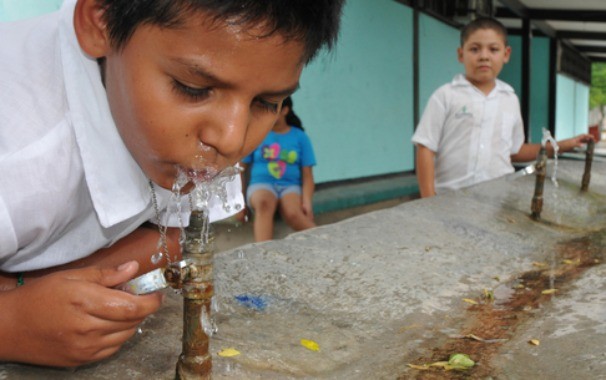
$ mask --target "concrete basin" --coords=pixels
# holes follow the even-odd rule
[[[596,158],[588,193],[579,193],[584,163],[579,160],[560,160],[558,167],[559,188],[546,179],[542,220],[536,223],[529,217],[535,177],[506,177],[442,196],[409,202],[386,210],[377,211],[263,244],[251,244],[215,255],[216,319],[219,329],[212,342],[213,379],[358,379],[461,378],[461,374],[434,367],[428,370],[412,369],[408,364],[420,365],[445,360],[453,352],[467,353],[477,364],[463,376],[467,378],[531,379],[606,379],[606,270],[603,264],[606,239],[606,165]],[[181,298],[170,289],[163,309],[144,323],[141,332],[110,360],[74,370],[44,368],[13,364],[0,364],[0,379],[172,379],[181,346]],[[219,350],[234,348],[241,354],[231,357],[218,356]],[[302,344],[302,339],[317,343],[319,350],[309,349]]]

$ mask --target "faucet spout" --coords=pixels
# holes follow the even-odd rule
[[[581,192],[587,192],[590,181],[591,168],[594,154],[595,142],[591,139],[587,144],[586,156],[584,173],[582,179]]]
[[[543,204],[543,197],[544,183],[546,174],[547,154],[546,150],[544,146],[542,146],[539,152],[537,157],[537,161],[535,166],[536,172],[535,188],[534,195],[532,199],[531,208],[531,215],[532,219],[536,220],[540,220]]]

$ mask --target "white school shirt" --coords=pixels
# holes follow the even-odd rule
[[[449,83],[439,88],[430,98],[412,139],[413,143],[423,145],[435,153],[435,185],[437,194],[446,190],[455,190],[505,175],[514,171],[510,156],[518,152],[524,142],[523,122],[521,116],[518,99],[512,87],[497,79],[495,87],[488,96],[484,94],[467,80],[464,75],[459,74]]]
[[[37,18],[14,23],[0,23],[0,144],[0,271],[14,272],[27,271],[59,265],[85,257],[103,247],[109,246],[155,216],[148,180],[122,142],[112,118],[96,61],[85,55],[78,46],[73,26],[74,0],[67,0],[60,11]],[[225,211],[217,196],[209,203],[211,220],[224,219],[244,203],[239,179],[235,178],[228,188],[228,201],[233,211]],[[159,207],[164,210],[168,204],[170,192],[156,186]]]

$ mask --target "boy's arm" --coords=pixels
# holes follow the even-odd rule
[[[136,262],[132,261],[115,268],[106,268],[94,267],[55,272],[17,288],[0,292],[0,361],[19,362],[50,366],[72,367],[104,359],[117,351],[127,339],[136,333],[137,326],[150,314],[158,310],[161,305],[162,294],[158,293],[141,296],[137,296],[112,288],[135,276],[139,267]]]
[[[146,316],[156,311],[161,306],[161,294],[157,293],[143,296],[136,296],[112,288],[154,268],[149,258],[156,252],[159,233],[155,228],[141,227],[111,247],[102,249],[87,257],[58,267],[25,273],[23,286],[17,287],[17,275],[0,272],[0,342],[0,361],[11,361],[54,366],[76,366],[103,359],[117,351],[123,343],[135,333],[138,326]],[[178,239],[179,229],[169,229],[167,233],[169,252],[177,254],[176,259],[180,258]]]
[[[59,271],[71,269],[77,269],[92,266],[115,267],[129,261],[134,260],[138,262],[139,268],[135,277],[148,272],[156,268],[167,264],[164,259],[154,266],[151,261],[151,256],[158,252],[159,233],[156,226],[150,223],[142,226],[120,240],[110,247],[101,249],[94,253],[84,258],[62,265],[46,269],[23,273],[24,283],[28,283],[46,275]],[[167,228],[167,243],[169,252],[172,260],[177,261],[181,259],[181,255],[179,243],[179,236],[180,232],[178,228]],[[8,274],[0,272],[0,284],[5,284],[7,276],[16,285],[16,276],[13,274]]]
[[[525,143],[516,154],[512,155],[511,158],[512,162],[528,162],[536,159],[541,146],[540,144],[531,144]],[[558,141],[558,146],[559,148],[558,153],[568,152],[577,147],[581,147],[583,144],[593,140],[593,136],[589,134],[580,134],[580,135],[564,140]],[[554,157],[554,150],[549,141],[546,145],[547,153],[549,157]]]
[[[431,197],[436,195],[435,188],[435,152],[421,144],[416,144],[417,149],[416,154],[416,159],[417,163],[416,172],[421,198]]]
[[[302,169],[302,207],[304,214],[308,216],[313,220],[313,204],[312,200],[315,189],[315,184],[313,176],[313,171],[311,166],[303,166]]]

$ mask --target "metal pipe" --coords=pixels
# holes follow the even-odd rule
[[[531,215],[532,219],[536,220],[540,220],[540,217],[543,205],[543,196],[544,184],[546,173],[547,155],[545,147],[542,146],[539,152],[537,157],[537,161],[535,166],[536,172],[535,188],[534,195],[532,199],[531,208],[532,213]]]
[[[206,334],[203,323],[210,322],[211,300],[213,295],[212,264],[214,249],[214,239],[205,214],[201,211],[192,211],[189,225],[185,230],[185,238],[183,258],[188,264],[178,272],[173,272],[169,282],[174,287],[180,287],[184,298],[183,311],[183,327],[182,352],[177,363],[176,378],[181,380],[198,379],[211,379],[212,360],[209,350],[209,338]]]
[[[594,154],[595,142],[591,139],[587,144],[586,156],[584,173],[582,179],[581,191],[583,192],[587,191],[590,181],[591,168]]]

